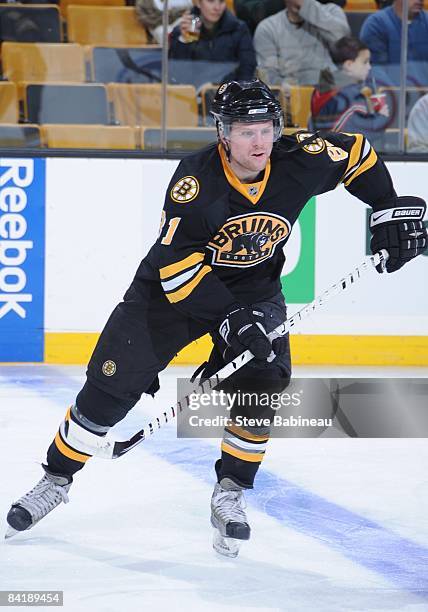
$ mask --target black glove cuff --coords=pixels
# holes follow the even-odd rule
[[[395,203],[398,205],[392,208],[375,211],[370,215],[369,228],[373,232],[376,227],[385,223],[398,223],[408,221],[421,221],[424,217],[426,209],[426,202],[421,198],[414,196],[402,196],[396,198]]]
[[[232,316],[233,318],[237,317],[240,311],[243,311],[242,314],[245,318],[249,319],[250,316],[248,312],[248,308],[242,304],[237,302],[232,305],[229,309],[225,315],[218,328],[219,334],[228,345],[230,342],[231,331],[233,333],[237,330],[231,330],[230,324],[230,317]],[[248,315],[245,317],[244,312]]]

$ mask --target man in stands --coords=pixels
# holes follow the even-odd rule
[[[315,85],[318,81],[320,71],[327,68],[333,70],[334,66],[330,53],[330,46],[342,37],[350,34],[350,29],[344,12],[338,5],[331,3],[323,4],[315,0],[285,0],[285,9],[278,13],[262,21],[257,27],[254,38],[259,74],[269,85],[283,85],[286,89],[290,85],[297,84],[302,85],[306,84]]]
[[[400,72],[402,25],[402,16],[403,0],[394,0],[393,4],[368,16],[361,29],[360,38],[370,50],[372,63],[376,68],[376,74],[386,83],[399,85],[400,79]],[[417,85],[428,85],[428,12],[423,10],[424,4],[423,0],[408,0],[408,39],[407,58],[408,84]],[[380,66],[384,70],[378,70]]]

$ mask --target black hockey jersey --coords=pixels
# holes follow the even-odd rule
[[[248,304],[270,298],[281,290],[280,277],[284,262],[283,248],[302,209],[312,196],[326,192],[343,183],[348,191],[377,210],[389,207],[395,194],[389,173],[367,140],[360,134],[329,133],[320,139],[302,131],[282,138],[274,147],[263,177],[258,183],[241,183],[231,170],[221,146],[213,145],[187,157],[180,163],[168,187],[158,239],[140,266],[136,276],[142,280],[159,282],[170,303],[191,318],[212,323],[220,319],[234,303]],[[344,232],[346,232],[346,208],[343,212]]]

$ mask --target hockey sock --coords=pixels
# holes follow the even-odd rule
[[[97,447],[110,428],[109,426],[99,425],[90,421],[81,413],[76,405],[72,405],[67,412],[64,420],[61,424],[56,436],[49,448],[47,454],[47,463],[49,470],[55,473],[71,476],[78,471],[83,468],[86,462],[96,451]]]
[[[218,481],[226,477],[230,478],[239,485],[244,488],[252,488],[257,471],[264,456],[269,436],[266,432],[260,435],[252,433],[234,424],[225,428],[221,446],[222,458],[216,462],[216,470]]]

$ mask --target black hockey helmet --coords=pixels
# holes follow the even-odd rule
[[[229,136],[230,127],[233,122],[258,122],[272,120],[274,128],[274,142],[280,138],[283,128],[283,115],[281,106],[268,86],[257,78],[250,81],[232,81],[221,85],[216,92],[210,111],[216,121],[218,132],[226,138]]]

